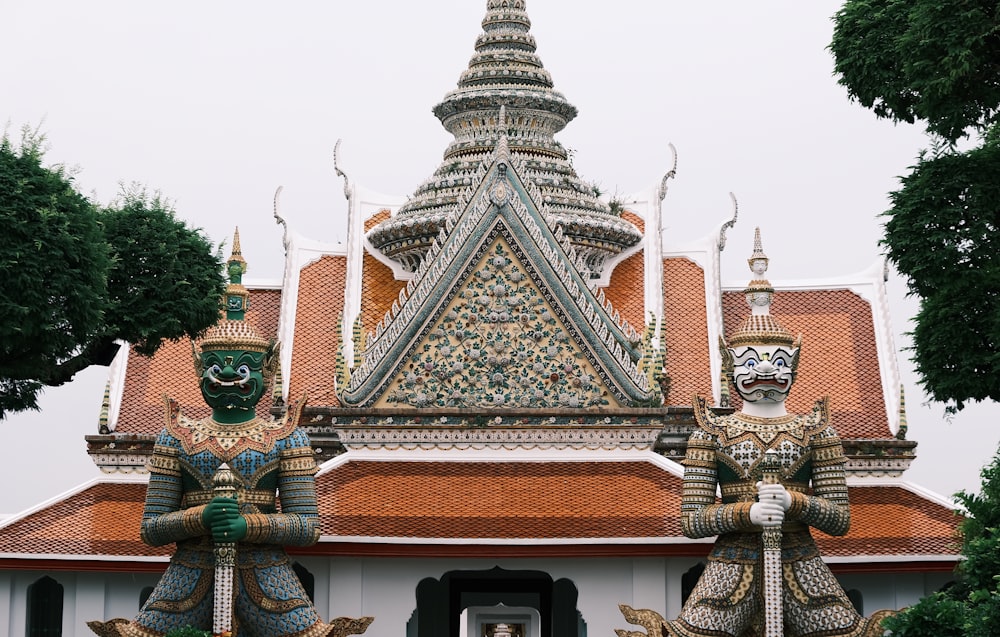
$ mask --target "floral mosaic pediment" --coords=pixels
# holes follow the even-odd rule
[[[458,289],[375,406],[531,408],[621,406],[605,387],[598,371],[575,340],[572,327],[564,324],[513,248],[503,236],[497,236],[483,253],[468,279]]]
[[[362,354],[339,395],[344,405],[387,408],[605,408],[658,405],[659,393],[638,364],[643,355],[641,338],[596,298],[578,269],[571,246],[552,233],[513,165],[496,160],[481,175],[459,215],[454,216],[422,264],[403,301],[365,342],[354,345]]]

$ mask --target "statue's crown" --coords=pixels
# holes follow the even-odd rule
[[[242,350],[260,352],[267,352],[271,343],[259,335],[253,326],[243,320],[222,319],[214,326],[208,330],[199,344],[202,351],[220,350]]]
[[[748,261],[749,266],[754,275],[744,292],[747,302],[751,309],[751,313],[736,332],[729,337],[729,347],[736,347],[748,345],[782,345],[790,347],[797,346],[797,339],[780,324],[770,313],[770,308],[773,298],[774,290],[770,283],[764,276],[768,266],[768,258],[763,251],[759,228],[755,228],[754,251]]]
[[[246,272],[248,266],[241,253],[238,227],[234,234],[232,253],[227,263],[230,280],[223,298],[227,315],[208,330],[198,344],[201,351],[240,350],[259,352],[268,352],[272,346],[270,341],[260,336],[252,325],[245,320],[245,313],[248,307],[249,293],[242,284],[242,274]]]

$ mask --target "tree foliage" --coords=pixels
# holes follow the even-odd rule
[[[956,569],[957,580],[953,586],[925,598],[883,623],[893,637],[993,637],[1000,622],[1000,452],[982,471],[982,488],[979,494],[959,493],[957,497],[966,510],[967,516],[961,526],[963,539],[962,552],[965,558]]]
[[[129,341],[140,354],[153,355],[164,339],[175,340],[187,335],[196,335],[219,320],[220,300],[225,288],[220,255],[200,232],[193,231],[177,218],[170,204],[157,195],[150,195],[143,189],[133,188],[99,214],[112,261],[107,278],[108,293],[105,314],[104,337]]]
[[[0,349],[0,418],[6,411],[37,407],[35,397],[43,384],[50,384],[49,362],[66,361],[100,331],[106,292],[105,275],[108,265],[107,248],[92,204],[75,190],[71,178],[62,167],[42,167],[41,138],[27,130],[22,143],[16,147],[5,134],[0,144],[0,223],[5,235],[0,244]]]
[[[1000,105],[1000,12],[994,0],[848,0],[835,17],[835,28],[831,48],[836,60],[835,70],[850,96],[883,118],[912,123],[918,120],[926,122],[929,131],[951,142],[963,137],[969,127],[983,131],[994,122]]]
[[[1000,241],[996,236],[1000,219],[1000,129],[997,119],[1000,108],[1000,4],[983,0],[848,0],[836,15],[832,44],[836,72],[851,98],[872,109],[877,116],[899,122],[925,122],[935,152],[923,152],[898,191],[891,194],[893,208],[887,211],[884,242],[889,257],[908,281],[910,291],[922,299],[913,334],[913,359],[925,390],[934,399],[949,404],[948,411],[961,410],[969,400],[1000,399]],[[976,134],[980,146],[959,152],[955,144],[970,133]]]
[[[884,242],[889,257],[908,279],[910,289],[922,299],[912,335],[916,367],[927,393],[936,400],[953,403],[960,410],[968,400],[1000,399],[1000,232],[1000,140],[989,138],[983,146],[964,153],[951,153],[919,160],[911,174],[902,179],[902,188],[891,195],[893,207],[887,214]]]
[[[71,380],[77,372],[93,364],[109,364],[118,349],[118,339],[134,343],[139,352],[150,356],[165,340],[197,335],[218,320],[220,299],[225,287],[221,256],[199,231],[186,226],[163,199],[136,188],[123,193],[117,202],[103,210],[76,191],[71,174],[59,166],[43,166],[42,136],[27,129],[18,145],[5,136],[0,141],[0,225],[6,233],[0,244],[0,379],[0,419],[10,412],[37,408],[37,396],[43,387],[60,385]]]

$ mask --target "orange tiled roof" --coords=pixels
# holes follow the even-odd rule
[[[154,548],[146,545],[138,538],[146,490],[146,483],[99,482],[44,509],[0,529],[0,554],[71,555],[84,556],[89,559],[105,556],[151,557],[171,555],[173,546]]]
[[[712,396],[712,386],[704,278],[704,271],[699,265],[685,258],[672,258],[663,260],[663,286],[664,322],[666,334],[665,372],[671,381],[667,405],[690,405],[693,395]]]
[[[850,290],[808,290],[804,291],[777,291],[770,312],[790,333],[803,335],[801,360],[797,379],[787,401],[789,412],[808,413],[815,400],[825,395],[830,395],[833,424],[842,438],[891,438],[882,390],[872,312],[869,303]],[[724,292],[723,299],[725,333],[729,335],[736,330],[749,311],[742,292]],[[739,396],[731,391],[734,407],[740,408]]]
[[[382,209],[365,220],[364,225],[364,232],[367,232],[377,225],[390,218],[391,214],[390,210],[386,209]]]
[[[366,251],[363,258],[361,289],[361,312],[364,334],[374,333],[378,324],[398,299],[400,291],[406,286],[407,281],[399,281],[395,279],[391,269],[371,255]]]
[[[351,461],[320,477],[318,488],[324,535],[433,538],[620,538],[679,536],[680,479],[647,462],[421,462]]]
[[[640,250],[617,265],[612,273],[608,286],[604,289],[605,297],[610,300],[613,306],[630,325],[641,333],[649,318],[645,314],[644,282],[645,278],[644,261],[644,252]],[[626,209],[620,217],[636,226],[640,232],[644,232],[644,219]]]
[[[818,531],[812,532],[822,554],[831,557],[874,555],[916,556],[923,555],[958,555],[961,543],[958,528],[961,518],[953,511],[924,499],[905,488],[894,486],[874,486],[870,487],[853,487],[849,489],[852,519],[851,530],[847,536],[835,538]]]
[[[183,339],[174,342],[166,341],[152,358],[137,355],[133,349],[129,353],[123,396],[116,432],[124,434],[157,434],[165,425],[164,394],[177,400],[187,415],[198,418],[210,416],[210,408],[203,402],[193,364],[190,339]],[[260,335],[268,339],[276,337],[281,295],[279,290],[250,289],[250,307],[246,314],[246,320],[255,326]],[[270,401],[262,400],[258,406],[258,416],[269,418]]]
[[[665,537],[679,538],[680,478],[645,462],[532,462],[490,463],[355,461],[343,465],[317,479],[324,535],[422,540],[505,539],[531,539],[646,538],[650,545]],[[173,547],[148,547],[138,539],[146,487],[145,483],[101,482],[0,529],[0,559],[14,559],[18,556],[78,556],[85,560],[100,560],[101,556],[141,558],[169,556]],[[910,557],[914,562],[942,556],[959,557],[958,525],[960,520],[951,510],[899,486],[851,487],[852,523],[850,534],[840,538],[813,531],[822,554],[832,558],[869,557]],[[680,541],[679,550],[692,543]]]
[[[338,406],[339,402],[336,396],[334,380],[337,373],[337,357],[340,346],[339,320],[342,315],[346,281],[346,257],[327,255],[301,269],[294,332],[294,344],[290,371],[287,375],[290,399],[297,399],[306,393],[309,406]]]
[[[625,320],[641,334],[649,319],[643,315],[645,311],[644,286],[644,251],[639,251],[618,264],[613,272],[608,285],[604,290],[605,296]]]

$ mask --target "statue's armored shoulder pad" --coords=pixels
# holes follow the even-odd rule
[[[716,415],[707,405],[707,401],[704,397],[696,395],[693,400],[694,414],[697,422],[700,429],[714,436],[724,432],[725,428],[723,421],[725,417]]]
[[[823,397],[816,401],[811,412],[802,419],[802,425],[806,434],[812,436],[820,433],[827,429],[831,424],[829,401],[829,397]]]

